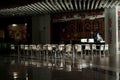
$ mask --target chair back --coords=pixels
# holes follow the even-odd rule
[[[100,50],[103,51],[104,49],[104,45],[100,45]]]
[[[85,44],[85,50],[91,50],[90,45],[91,44]]]
[[[78,44],[75,44],[75,48],[76,52],[81,52],[82,50],[82,45]]]
[[[15,50],[15,45],[13,44],[9,45],[11,46],[11,50]]]
[[[47,47],[48,51],[52,51],[53,47],[52,48],[52,44],[47,44]]]
[[[97,48],[96,49],[96,44],[92,44],[92,50],[96,50]]]
[[[109,49],[109,45],[107,44],[105,44],[105,50],[108,50]]]
[[[66,52],[71,52],[72,50],[72,45],[71,44],[67,44],[66,47]]]
[[[63,51],[65,49],[65,45],[64,44],[60,44],[59,46],[58,44],[58,49],[59,51]]]

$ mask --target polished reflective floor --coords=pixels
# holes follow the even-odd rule
[[[58,57],[45,56],[47,57],[35,55],[33,56],[20,56],[16,55],[12,54],[14,55],[6,56],[1,55],[0,58],[0,80],[120,80],[119,78],[120,72],[120,55],[105,55],[107,56],[101,55],[103,56],[97,55],[84,55],[82,56],[78,54],[77,57],[71,57],[71,55],[67,55],[65,58],[56,56]]]

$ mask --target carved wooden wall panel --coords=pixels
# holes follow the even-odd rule
[[[75,40],[83,38],[88,38],[93,37],[96,33],[100,32],[98,33],[102,33],[101,34],[104,39],[105,35],[104,37],[105,31],[104,18],[99,18],[101,19],[87,20],[76,20],[70,21],[62,22],[60,28],[60,34],[61,40]]]

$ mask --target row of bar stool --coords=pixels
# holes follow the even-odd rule
[[[109,55],[109,45],[107,44],[90,44],[92,45],[88,44],[85,44],[85,48],[83,50],[85,51],[85,55],[87,51],[91,52],[91,55],[96,54],[97,56],[97,54],[101,55],[103,52],[104,56],[105,54]]]
[[[89,56],[97,55],[101,55],[99,56],[105,55],[103,56],[108,55],[109,55],[109,45],[107,44],[23,44],[19,45],[11,44],[11,55],[16,55],[21,58],[19,59],[22,59],[17,61],[19,61],[23,60],[23,62],[26,61],[24,62],[28,61],[27,65],[28,64],[32,65],[45,66],[49,68],[64,69],[64,68],[68,71],[70,71],[74,69],[80,69],[85,67],[85,66],[81,64],[85,62],[83,62],[84,56],[91,55]],[[37,64],[34,63],[36,60]],[[35,59],[35,60],[33,59],[34,57]]]
[[[46,58],[50,57],[55,58],[61,57],[65,58],[66,56],[77,57],[79,53],[81,55],[79,56],[88,55],[107,55],[105,54],[109,55],[109,45],[107,44],[43,44],[45,45],[41,44],[28,44],[30,45],[26,44],[23,44],[19,45],[11,44],[11,51],[16,53],[13,53],[19,55],[17,54],[18,52],[20,56],[21,54],[25,56],[31,56],[31,57],[36,55],[37,56],[41,56],[41,55]],[[37,53],[39,54],[36,54]]]

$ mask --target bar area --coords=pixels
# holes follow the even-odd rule
[[[120,44],[119,46],[120,38],[120,9],[120,0],[92,0],[94,1],[88,0],[44,0],[40,1],[38,0],[24,1],[26,2],[12,0],[9,4],[0,1],[0,4],[6,4],[3,6],[0,5],[0,80],[120,80]]]

